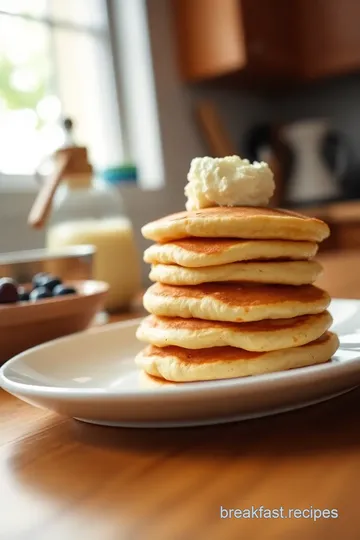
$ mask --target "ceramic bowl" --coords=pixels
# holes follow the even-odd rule
[[[47,272],[60,277],[63,280],[85,280],[92,279],[93,262],[93,258],[95,251],[95,247],[91,245],[80,245],[76,246],[71,246],[54,251],[43,249],[4,253],[0,254],[0,277],[9,277],[21,284],[30,283],[34,275],[41,272]]]
[[[82,280],[65,282],[76,288],[78,294],[55,297],[34,302],[19,302],[15,304],[0,305],[0,364],[17,354],[29,348],[54,339],[84,330],[91,324],[96,315],[103,307],[108,287],[106,283],[99,281]]]

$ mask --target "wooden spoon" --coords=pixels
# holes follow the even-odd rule
[[[28,219],[28,224],[35,229],[39,229],[43,227],[46,222],[51,209],[52,201],[57,188],[63,177],[70,162],[71,154],[67,152],[61,152],[57,157],[57,161],[56,168],[52,176],[44,182],[44,183],[38,194],[32,207]]]

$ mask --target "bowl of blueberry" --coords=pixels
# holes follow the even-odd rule
[[[0,363],[29,348],[60,337],[84,330],[91,324],[97,314],[102,310],[109,285],[103,282],[91,280],[79,280],[65,281],[47,272],[41,272],[34,275],[30,283],[19,284],[13,277],[0,277]]]

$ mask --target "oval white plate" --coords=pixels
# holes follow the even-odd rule
[[[331,306],[334,321],[333,330],[339,334],[342,347],[329,363],[299,369],[247,378],[218,381],[176,384],[156,382],[140,372],[134,363],[133,358],[143,345],[136,341],[135,332],[139,320],[113,324],[53,341],[29,350],[15,357],[3,366],[0,373],[0,381],[4,389],[27,402],[90,423],[131,427],[168,427],[202,425],[240,420],[273,414],[307,406],[330,398],[350,390],[360,383],[360,300],[334,300]]]

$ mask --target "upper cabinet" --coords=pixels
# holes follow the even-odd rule
[[[185,81],[198,81],[242,73],[262,79],[273,80],[307,80],[346,73],[360,69],[360,0],[272,0],[173,0],[179,67]]]
[[[195,80],[211,78],[242,70],[246,65],[247,60],[244,42],[244,36],[240,6],[237,0],[174,0],[175,25],[177,37],[178,55],[181,73],[186,80]]]
[[[298,19],[298,29],[297,33],[302,55],[302,71],[305,79],[318,78],[355,72],[360,70],[360,0],[296,0]]]

